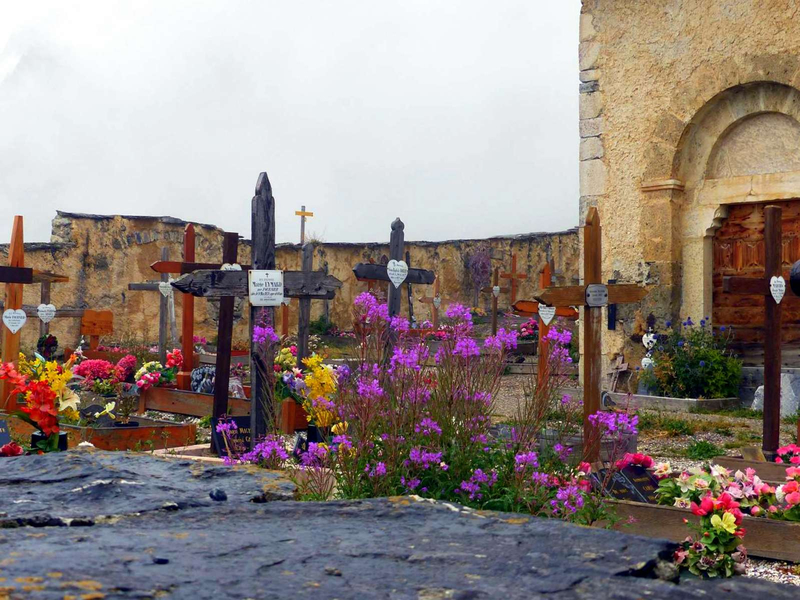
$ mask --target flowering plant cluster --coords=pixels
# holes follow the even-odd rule
[[[180,349],[173,349],[173,351],[167,353],[166,367],[157,361],[151,361],[147,362],[136,372],[135,377],[137,387],[143,391],[155,386],[166,386],[173,385],[176,380],[178,372],[183,364],[183,357]]]
[[[741,374],[741,362],[729,348],[732,337],[732,330],[721,326],[718,332],[711,328],[708,318],[701,320],[698,326],[689,318],[678,327],[666,322],[667,333],[658,334],[652,356],[653,368],[641,371],[641,380],[655,393],[662,396],[682,398],[725,398],[737,395]]]
[[[800,446],[793,444],[788,445],[777,449],[777,455],[775,459],[775,463],[785,463],[793,465],[800,465]]]
[[[133,381],[133,375],[136,368],[136,358],[132,355],[125,355],[115,365],[108,361],[100,359],[86,359],[79,362],[72,370],[73,375],[83,378],[81,382],[81,388],[103,395],[114,395],[117,391],[117,387],[120,383]]]
[[[310,357],[303,359],[303,364],[307,367],[305,374],[293,372],[293,389],[301,394],[303,406],[308,416],[309,423],[322,428],[329,428],[335,421],[335,413],[332,398],[336,390],[336,375],[332,366],[323,364],[323,356],[315,354]]]
[[[37,447],[33,449],[45,452],[54,451],[58,449],[59,415],[77,411],[79,399],[76,393],[67,387],[67,382],[72,378],[72,359],[62,366],[54,361],[46,361],[42,356],[36,356],[34,360],[28,360],[24,354],[20,354],[17,367],[12,363],[0,364],[0,379],[8,380],[13,386],[11,395],[24,402],[24,406],[11,413],[40,431],[46,438],[37,443]]]
[[[519,339],[528,341],[531,340],[537,340],[539,333],[539,326],[538,322],[535,318],[531,318],[519,327]]]

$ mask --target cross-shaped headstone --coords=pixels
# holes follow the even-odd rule
[[[633,284],[606,285],[601,283],[601,230],[599,217],[596,207],[590,207],[583,230],[584,238],[584,286],[551,287],[537,292],[536,299],[549,306],[584,306],[583,326],[584,338],[584,353],[581,363],[583,371],[584,405],[584,459],[592,463],[599,457],[599,446],[594,435],[594,430],[588,418],[592,414],[600,411],[601,381],[601,324],[602,308],[610,303],[618,304],[636,302],[645,297],[647,293],[646,288]]]
[[[492,331],[492,335],[496,335],[498,326],[498,301],[500,294],[509,292],[510,288],[505,286],[501,287],[499,284],[499,267],[496,267],[493,274],[492,285],[481,289],[481,292],[486,293],[490,293],[492,296],[491,323]]]
[[[300,243],[302,246],[305,242],[305,229],[306,219],[314,216],[314,213],[310,211],[306,211],[305,205],[302,205],[300,211],[295,211],[295,215],[300,217],[301,228],[300,231]]]
[[[424,304],[431,304],[431,321],[434,331],[439,329],[439,309],[443,301],[440,292],[439,276],[436,276],[433,283],[432,294],[431,296],[423,296],[418,298],[418,301]]]
[[[259,177],[252,203],[251,217],[252,237],[252,268],[247,270],[199,270],[185,275],[171,283],[177,290],[205,298],[249,297],[248,275],[268,271],[275,271],[275,203],[267,173],[262,172]],[[275,415],[271,414],[273,391],[268,380],[271,375],[272,357],[264,357],[259,354],[256,346],[251,343],[251,443],[255,443],[266,435],[268,423],[274,423]],[[283,271],[283,298],[316,299],[332,299],[343,283],[335,277],[320,271]],[[251,306],[250,323],[252,341],[253,326],[262,321],[274,324],[274,307],[282,302],[280,297],[274,306]],[[227,407],[228,380],[220,381],[222,373],[218,372],[215,381],[215,410]],[[230,345],[226,348],[218,349],[217,364],[222,360],[230,364]],[[224,321],[232,323],[232,310],[230,316],[220,315],[220,325]],[[217,407],[217,388],[224,396]]]
[[[510,293],[511,291],[510,299],[512,305],[517,301],[517,291],[518,281],[525,279],[527,279],[527,274],[521,272],[517,272],[517,257],[516,253],[512,253],[511,266],[511,271],[506,273],[501,273],[500,277],[504,279],[510,279]]]
[[[128,284],[128,291],[154,291],[159,292],[159,360],[165,365],[168,347],[177,342],[177,328],[174,310],[174,296],[170,285],[168,272],[161,272],[160,281],[133,283]],[[161,249],[161,263],[169,261],[169,251],[166,247]],[[191,353],[187,358],[191,360]]]
[[[551,323],[554,317],[560,317],[575,320],[579,317],[579,312],[570,306],[548,306],[534,301],[520,300],[513,304],[512,309],[518,315],[528,317],[535,315],[539,316],[539,332],[537,346],[538,361],[537,366],[537,385],[543,386],[545,379],[549,376],[547,360],[549,345],[547,337]],[[552,269],[548,261],[542,268],[539,275],[539,288],[543,290],[552,286]]]
[[[763,296],[765,309],[764,332],[764,392],[762,448],[765,456],[770,460],[774,459],[779,443],[780,426],[781,328],[781,301],[785,292],[785,281],[782,276],[782,209],[778,206],[766,206],[764,212],[765,221],[764,230],[765,264],[764,276],[760,278],[735,277],[727,276],[723,278],[723,289],[725,293]]]

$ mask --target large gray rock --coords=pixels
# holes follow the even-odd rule
[[[795,415],[800,407],[800,376],[786,373],[782,373],[780,378],[781,394],[781,416]],[[754,410],[763,411],[764,401],[764,386],[760,385],[756,390],[752,406]]]
[[[796,589],[746,578],[723,581],[682,580],[676,584],[658,577],[671,574],[666,565],[674,547],[671,543],[508,513],[478,513],[456,505],[406,498],[324,503],[265,502],[264,485],[277,498],[291,489],[278,475],[169,461],[137,454],[71,453],[0,460],[0,510],[7,511],[0,521],[0,577],[5,577],[0,589],[14,598],[104,597],[110,598],[308,598],[472,599],[661,598],[684,599],[703,597],[794,599]]]

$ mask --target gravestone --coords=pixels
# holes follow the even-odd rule
[[[7,423],[5,420],[0,419],[0,447],[11,442],[10,434]]]
[[[249,415],[244,416],[228,417],[225,420],[234,422],[238,428],[229,433],[228,438],[228,444],[236,444],[245,451],[249,450],[251,446],[251,420]],[[220,419],[212,418],[211,423],[212,444],[217,449],[220,456],[227,456],[227,450],[223,434],[217,432],[217,425]]]
[[[790,416],[795,415],[800,407],[800,377],[783,372],[780,376],[780,414],[783,416]],[[763,411],[764,409],[765,386],[761,385],[756,390],[752,406],[752,410]]]
[[[607,488],[603,492],[614,499],[654,504],[658,502],[655,492],[658,487],[658,481],[652,473],[642,466],[629,465],[613,473]],[[602,469],[591,476],[594,485],[597,489],[602,485],[607,473],[607,469]]]

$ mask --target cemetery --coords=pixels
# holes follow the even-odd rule
[[[419,211],[400,192],[379,201],[392,208],[391,220],[365,209],[377,241],[328,242],[309,231],[310,223],[360,222],[355,210],[321,211],[311,200],[293,201],[283,169],[254,172],[219,200],[224,223],[248,223],[235,232],[191,219],[139,215],[110,201],[108,215],[57,211],[48,242],[25,242],[38,224],[21,206],[0,222],[11,241],[0,248],[0,598],[274,597],[305,595],[323,598],[693,598],[704,596],[790,598],[800,582],[800,134],[800,29],[778,0],[756,6],[733,2],[628,6],[604,0],[582,0],[579,26],[579,217],[568,231],[421,241]],[[535,230],[546,206],[521,202],[505,217],[514,230]],[[467,213],[424,214],[446,232]],[[299,244],[286,229],[284,214],[299,228]],[[723,49],[701,42],[718,37],[728,41]]]

